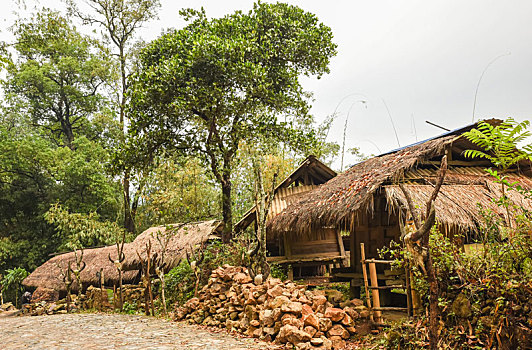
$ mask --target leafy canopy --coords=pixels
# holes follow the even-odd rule
[[[181,12],[191,23],[183,29],[171,31],[151,43],[141,54],[139,73],[133,78],[131,98],[132,135],[147,154],[161,147],[192,148],[212,154],[218,157],[233,156],[237,149],[239,140],[255,133],[269,133],[273,136],[283,136],[287,124],[276,122],[279,114],[303,118],[308,117],[308,95],[303,90],[299,80],[301,75],[321,75],[328,72],[329,59],[336,54],[336,45],[332,43],[332,33],[330,28],[318,22],[316,16],[297,7],[284,4],[265,4],[258,2],[249,13],[237,12],[219,19],[208,19],[203,11],[186,10]]]
[[[71,147],[76,134],[82,133],[89,117],[98,110],[103,98],[98,91],[109,76],[109,64],[95,41],[81,34],[60,14],[44,8],[31,18],[17,21],[13,28],[16,39],[15,47],[18,59],[8,64],[6,90],[20,111],[31,116],[33,124],[45,129],[55,142]]]
[[[480,121],[477,127],[463,134],[468,140],[481,147],[484,150],[465,150],[464,155],[471,158],[483,158],[488,160],[497,167],[505,170],[521,161],[525,159],[529,159],[532,152],[532,145],[527,145],[519,149],[519,144],[526,140],[531,134],[527,129],[530,124],[528,120],[519,123],[512,118],[508,118],[507,120],[497,125],[492,125],[484,121]]]

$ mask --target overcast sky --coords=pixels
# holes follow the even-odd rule
[[[358,146],[367,154],[384,152],[399,146],[383,100],[386,102],[396,127],[401,147],[438,134],[442,131],[425,123],[428,120],[451,129],[471,123],[475,91],[481,74],[490,63],[480,83],[476,105],[475,119],[513,117],[519,120],[529,119],[532,114],[532,1],[458,1],[396,1],[326,1],[302,0],[289,2],[316,14],[323,23],[331,27],[338,47],[338,54],[331,62],[331,73],[319,79],[304,79],[305,89],[314,93],[312,112],[319,122],[336,110],[338,117],[330,133],[330,139],[341,143],[345,119],[350,109],[346,141],[346,147]],[[252,7],[253,1],[236,0],[184,1],[162,0],[160,19],[147,24],[140,34],[146,40],[155,39],[164,28],[183,26],[183,21],[179,18],[178,9],[185,7],[204,7],[209,17],[219,17],[238,9],[247,11]],[[10,39],[5,30],[16,18],[13,14],[21,0],[3,0],[0,25],[2,40]],[[40,3],[53,8],[62,6],[60,1],[47,0]],[[353,164],[353,157],[346,156],[346,163]],[[30,9],[35,1],[25,0]],[[339,169],[339,161],[334,166]]]

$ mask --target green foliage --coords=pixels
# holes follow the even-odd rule
[[[519,144],[526,140],[531,134],[527,129],[530,124],[528,120],[519,123],[509,117],[507,120],[498,125],[494,126],[484,121],[480,121],[477,127],[462,134],[469,140],[484,150],[465,150],[464,155],[471,158],[482,158],[487,159],[497,167],[504,170],[525,159],[530,159],[532,152],[532,145],[525,145],[522,150],[518,149]]]
[[[21,306],[18,303],[21,295],[24,291],[24,286],[23,288],[22,282],[29,274],[25,269],[21,268],[16,268],[12,269],[5,270],[5,274],[0,282],[0,291],[4,296],[4,301],[12,301],[17,307]]]
[[[142,198],[143,205],[137,213],[138,226],[143,227],[180,222],[194,222],[219,217],[219,196],[216,184],[197,158],[184,157],[175,159],[171,158],[162,159],[157,167],[145,178],[146,184],[143,189]]]
[[[230,244],[222,244],[219,240],[211,243],[205,248],[203,261],[197,267],[200,276],[199,285],[199,289],[206,285],[212,271],[220,266],[227,264],[234,266],[242,266],[241,256],[243,252],[246,248],[237,241],[234,241]],[[169,306],[177,303],[181,305],[193,296],[196,279],[192,268],[186,260],[182,260],[180,264],[174,268],[165,276],[167,303]]]
[[[30,115],[33,125],[40,127],[55,142],[66,145],[72,149],[76,134],[82,134],[92,114],[98,111],[103,98],[97,91],[108,78],[110,65],[96,43],[90,38],[79,33],[70,25],[69,21],[58,13],[44,8],[30,19],[17,21],[13,29],[16,39],[15,47],[17,60],[9,65],[6,87],[12,106],[17,108],[21,114]]]
[[[302,134],[295,127],[299,120],[308,119],[309,103],[299,81],[301,75],[315,75],[319,77],[328,72],[329,59],[336,54],[336,45],[332,43],[332,32],[313,15],[293,6],[281,3],[267,4],[258,2],[249,13],[237,12],[218,19],[208,19],[203,11],[183,11],[184,16],[192,22],[183,29],[171,31],[150,43],[140,54],[139,71],[132,79],[129,112],[131,118],[130,143],[126,151],[129,163],[139,163],[161,149],[184,149],[196,152],[205,160],[222,190],[222,208],[226,232],[232,229],[231,205],[233,164],[241,142],[258,135],[266,135],[275,139],[287,140]],[[278,122],[282,114],[291,120]]]
[[[98,221],[98,214],[94,212],[88,214],[76,213],[70,213],[59,204],[54,204],[44,216],[49,223],[55,225],[63,241],[62,245],[58,248],[66,249],[97,246],[104,245],[110,245],[115,243],[117,239],[124,234],[124,229],[120,227],[114,222],[104,222]]]
[[[31,270],[48,259],[48,254],[55,252],[64,242],[65,237],[56,234],[53,227],[43,217],[52,204],[60,203],[66,206],[72,211],[87,214],[95,211],[103,220],[114,220],[118,214],[120,198],[120,192],[113,178],[106,173],[105,164],[108,160],[108,153],[98,144],[81,137],[72,142],[77,147],[73,150],[66,147],[57,147],[46,139],[26,131],[26,125],[19,125],[9,129],[0,125],[0,271],[18,266]]]
[[[168,304],[172,305],[176,303],[180,305],[184,304],[189,299],[193,297],[194,293],[195,276],[187,260],[182,260],[180,264],[172,269],[165,277],[167,300]]]
[[[273,264],[270,264],[270,276],[273,278],[278,278],[284,281],[288,278],[287,269],[287,267],[275,263],[271,263]]]

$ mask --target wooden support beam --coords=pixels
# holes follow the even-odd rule
[[[376,307],[372,309],[376,311],[407,311],[407,308],[399,307]]]
[[[339,247],[340,255],[345,257],[346,256],[343,241],[341,234],[341,230],[337,229],[336,228],[336,232],[338,247]],[[343,261],[342,261],[340,266],[338,267],[342,267],[345,265]]]
[[[369,264],[373,263],[378,264],[391,264],[395,261],[391,260],[384,260],[370,259],[366,259],[365,262]]]
[[[380,322],[381,320],[382,313],[378,309],[381,307],[380,302],[380,298],[378,288],[373,290],[372,291],[372,296],[374,308],[371,310],[375,310],[374,315],[375,322]],[[371,284],[372,287],[378,287],[378,281],[377,277],[376,266],[374,262],[370,263],[369,264],[369,268]]]
[[[366,302],[369,309],[371,309],[372,305],[370,295],[370,291],[368,287],[368,280],[365,260],[365,248],[364,243],[360,243],[362,270],[364,282],[365,292]]]

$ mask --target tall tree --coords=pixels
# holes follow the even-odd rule
[[[102,101],[99,89],[109,76],[109,65],[95,41],[79,33],[67,20],[58,13],[44,8],[31,18],[18,20],[13,28],[16,40],[13,46],[16,50],[17,60],[8,64],[7,71],[6,91],[21,111],[31,116],[33,124],[45,129],[53,141],[60,145],[66,145],[73,150],[76,134],[83,134],[83,129],[91,115],[98,111]]]
[[[130,111],[132,126],[130,130],[134,145],[142,145],[141,151],[148,155],[162,148],[177,148],[197,152],[208,164],[222,191],[222,210],[224,224],[224,241],[231,239],[232,225],[232,177],[235,157],[241,142],[256,134],[268,134],[279,139],[291,134],[290,122],[279,122],[278,117],[284,115],[290,121],[308,118],[308,94],[304,92],[299,80],[301,75],[318,76],[328,72],[329,59],[337,53],[330,28],[319,22],[316,16],[297,7],[281,3],[267,4],[258,2],[247,14],[239,11],[219,19],[208,19],[203,11],[186,10],[181,12],[190,23],[184,29],[171,31],[149,44],[140,56],[139,69],[132,82]]]
[[[157,17],[157,12],[160,6],[159,0],[87,0],[83,2],[92,10],[87,14],[81,11],[74,0],[66,0],[69,10],[83,20],[84,24],[99,24],[104,30],[103,35],[106,42],[114,46],[114,55],[117,59],[120,72],[117,94],[117,103],[121,128],[126,133],[127,118],[126,112],[127,96],[129,85],[130,70],[136,33],[139,28],[146,22]],[[131,199],[131,185],[130,172],[125,170],[123,180],[124,218],[124,227],[130,232],[136,232],[135,216],[139,198]]]

